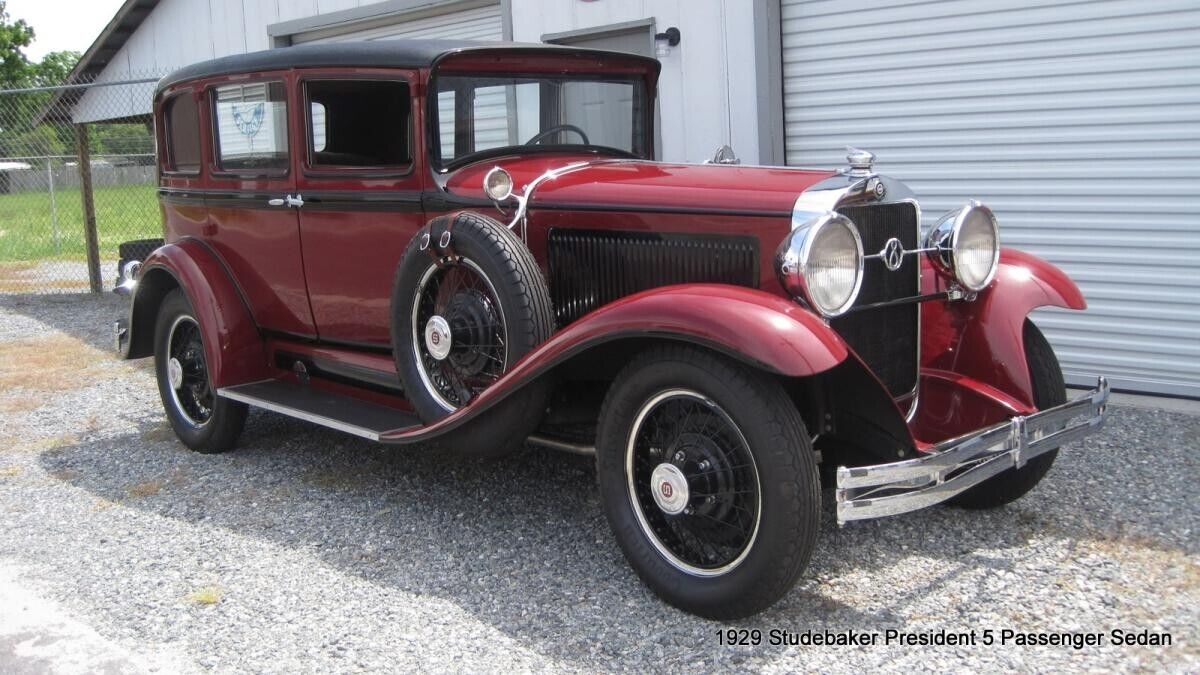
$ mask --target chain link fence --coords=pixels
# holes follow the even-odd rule
[[[111,289],[116,281],[122,242],[161,238],[161,223],[157,200],[154,138],[150,106],[157,77],[144,77],[112,82],[76,83],[59,87],[0,90],[0,293],[73,293]]]

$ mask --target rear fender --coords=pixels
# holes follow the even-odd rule
[[[1043,259],[1021,251],[1002,249],[996,280],[973,301],[925,302],[922,308],[922,367],[962,375],[999,390],[1031,408],[1035,407],[1023,341],[1023,324],[1030,312],[1039,307],[1053,306],[1078,310],[1086,309],[1086,302],[1078,287],[1062,270]]]
[[[135,294],[132,299],[128,324],[129,338],[123,345],[122,357],[130,359],[153,356],[154,350],[154,334],[158,311],[164,297],[175,288],[181,288],[187,297],[201,329],[212,387],[231,386],[270,376],[264,343],[251,314],[224,265],[209,248],[194,239],[185,239],[159,248],[143,262]]]

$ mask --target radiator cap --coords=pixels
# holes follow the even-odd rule
[[[854,176],[867,176],[873,174],[873,164],[875,160],[875,155],[869,151],[847,146],[847,159],[849,166],[848,174]]]

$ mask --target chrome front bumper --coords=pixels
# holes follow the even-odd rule
[[[838,468],[836,497],[838,523],[906,513],[940,503],[1010,468],[1024,466],[1030,459],[1094,432],[1103,425],[1110,386],[1102,376],[1096,388],[1064,404],[1027,416],[1021,416],[971,434],[941,442],[921,458],[871,466]]]

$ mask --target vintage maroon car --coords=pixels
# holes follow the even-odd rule
[[[1100,427],[1108,392],[1105,383],[1069,402],[1055,354],[1027,314],[1041,306],[1084,309],[1082,293],[1059,269],[1032,255],[999,248],[994,213],[975,201],[947,214],[922,239],[918,201],[903,183],[874,172],[871,153],[853,150],[843,171],[737,166],[726,152],[706,166],[653,161],[657,61],[631,55],[546,46],[397,41],[296,47],[218,59],[183,69],[162,80],[154,100],[166,245],[127,267],[124,289],[134,291],[129,319],[116,325],[118,347],[127,358],[153,357],[166,414],[183,444],[201,452],[233,448],[250,404],[391,445],[425,443],[466,455],[501,455],[527,443],[595,454],[603,506],[621,548],[642,579],[667,602],[708,617],[738,617],[764,609],[791,588],[811,557],[821,518],[821,479],[836,486],[837,522],[897,514],[948,501],[967,507],[994,507],[1021,497],[1047,473],[1059,447]]]

